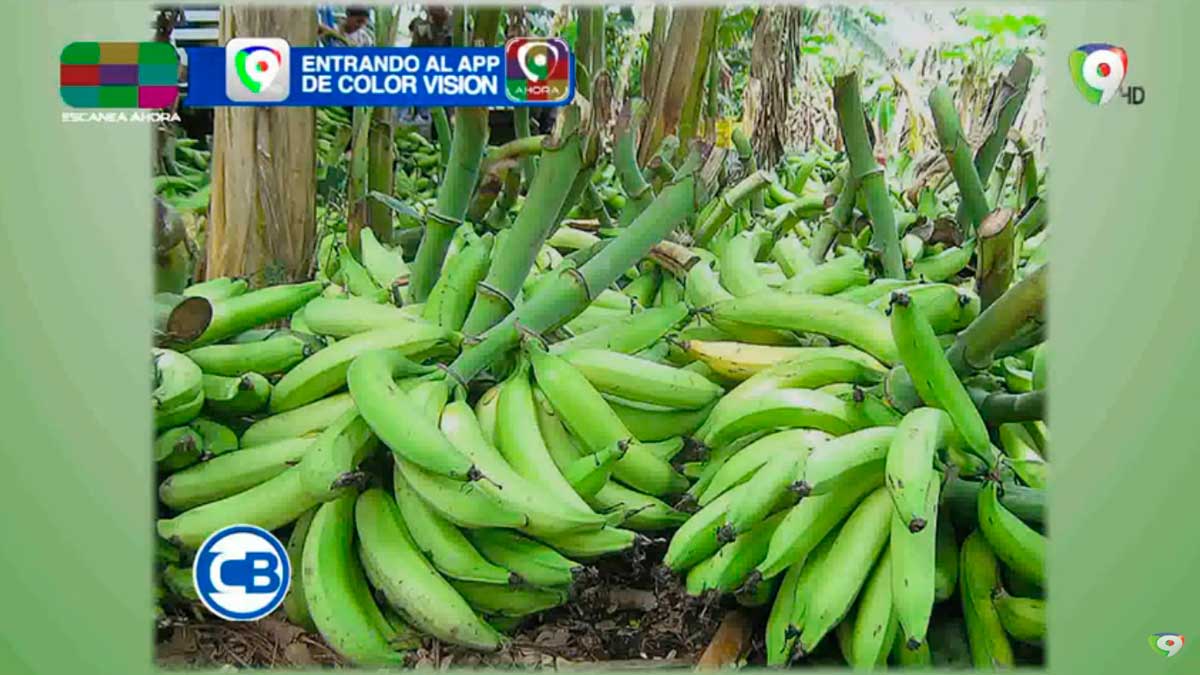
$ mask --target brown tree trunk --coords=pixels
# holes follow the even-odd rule
[[[645,119],[638,153],[639,164],[644,166],[655,153],[663,137],[675,133],[678,128],[684,103],[688,96],[692,83],[692,75],[702,42],[705,7],[677,7],[670,12],[669,24],[660,51],[651,48],[653,62],[649,66],[653,73],[646,79],[652,87],[643,90],[642,97],[648,101],[649,112]],[[681,148],[679,152],[686,154],[687,148]]]
[[[215,109],[214,122],[213,186],[207,242],[206,278],[246,275],[255,286],[299,280],[307,276],[315,245],[315,119],[312,107],[227,107]],[[220,44],[239,36],[267,36],[284,38],[293,46],[314,45],[316,38],[316,14],[309,8],[276,8],[241,6],[220,9]]]
[[[773,166],[781,156],[788,140],[787,118],[797,61],[795,45],[801,38],[799,23],[801,9],[797,7],[773,6],[760,9],[753,24],[749,88],[756,87],[759,96],[752,124],[753,129],[752,142],[759,166]]]

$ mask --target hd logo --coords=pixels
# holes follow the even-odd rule
[[[505,87],[507,98],[511,101],[520,103],[531,102],[545,102],[549,103],[566,101],[571,91],[572,58],[566,42],[558,38],[514,38],[507,42],[505,48]]]
[[[1099,43],[1089,43],[1078,47],[1069,54],[1069,66],[1074,83],[1085,99],[1095,105],[1107,104],[1118,92],[1130,105],[1139,105],[1145,100],[1145,90],[1139,86],[1122,87],[1128,71],[1128,56],[1126,50],[1111,44]]]

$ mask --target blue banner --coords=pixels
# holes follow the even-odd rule
[[[337,106],[558,107],[570,103],[575,93],[574,61],[564,41],[556,38],[516,38],[502,48],[294,47],[278,38],[239,38],[230,40],[225,47],[188,48],[188,89],[184,105],[195,107],[236,106]]]

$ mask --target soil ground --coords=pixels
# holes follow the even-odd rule
[[[594,573],[581,579],[567,605],[527,618],[510,634],[511,642],[501,651],[485,655],[430,639],[416,640],[407,655],[407,665],[425,669],[469,668],[574,671],[691,670],[700,661],[722,667],[736,662],[759,666],[764,665],[763,628],[769,607],[741,608],[731,596],[698,598],[685,594],[682,578],[662,572],[661,563],[666,541],[656,541],[638,551],[597,561]],[[287,623],[280,612],[258,622],[225,622],[208,613],[199,603],[169,606],[158,627],[157,664],[166,669],[261,668],[316,668],[346,665],[319,636]],[[957,598],[937,605],[929,637],[936,667],[969,668],[971,663]],[[798,667],[845,667],[836,642],[831,636]],[[1012,641],[1019,665],[1041,665],[1045,659],[1040,649]]]
[[[657,572],[666,544],[658,540],[636,553],[596,561],[595,573],[581,581],[567,605],[527,618],[511,635],[509,647],[495,654],[481,654],[428,639],[408,653],[411,666],[443,669],[449,666],[570,670],[604,662],[604,668],[691,668],[708,645],[726,610],[716,601],[686,595],[680,578]],[[158,628],[157,661],[165,668],[207,668],[229,666],[237,668],[302,667],[345,665],[318,635],[286,623],[281,612],[258,622],[232,623],[215,618],[198,604],[169,607]]]

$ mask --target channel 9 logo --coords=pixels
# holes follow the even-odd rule
[[[570,92],[571,59],[567,44],[560,38],[514,38],[507,42],[505,48],[506,65],[505,74],[505,90],[508,99],[515,102],[557,102],[566,100]]]
[[[286,40],[275,38],[235,38],[229,40],[225,47],[226,65],[226,95],[230,100],[248,102],[277,102],[285,100],[290,92],[290,47]]]
[[[1150,646],[1157,652],[1169,658],[1175,656],[1183,648],[1184,642],[1184,638],[1181,634],[1167,633],[1152,634],[1149,638]]]
[[[1106,103],[1119,93],[1132,105],[1139,105],[1145,100],[1144,88],[1132,86],[1121,89],[1128,71],[1128,56],[1125,50],[1114,45],[1102,43],[1090,43],[1078,47],[1069,55],[1069,65],[1072,77],[1077,87],[1086,100],[1095,105],[1101,105]]]

